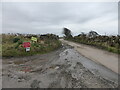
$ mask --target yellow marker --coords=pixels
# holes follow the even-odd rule
[[[31,38],[32,41],[36,41],[37,43],[37,38],[35,37],[31,37]]]

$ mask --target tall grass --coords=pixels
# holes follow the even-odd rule
[[[28,37],[23,35],[18,36],[14,35],[4,34],[2,36],[2,45],[0,47],[2,46],[2,56],[5,57],[12,57],[27,56],[37,54],[41,54],[50,52],[51,51],[55,50],[61,46],[61,42],[57,39],[53,38],[49,39],[51,38],[42,39],[39,37],[37,37],[38,41],[36,42],[30,41],[32,40]],[[25,51],[25,49],[22,45],[22,44],[24,41],[28,41],[32,43],[31,44],[30,51],[28,52]],[[16,42],[14,42],[15,37],[16,38],[17,38],[21,39]]]

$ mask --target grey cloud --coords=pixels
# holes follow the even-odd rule
[[[108,32],[109,34],[108,30],[110,30],[109,25],[107,25],[108,22],[111,23],[115,21],[117,22],[117,3],[104,3],[106,2],[100,3],[81,3],[83,2],[75,3],[64,3],[66,2],[59,3],[55,2],[53,3],[49,2],[45,3],[45,2],[40,3],[34,2],[36,3],[24,2],[4,3],[6,2],[2,3],[3,13],[2,11],[3,19],[3,32],[10,32],[29,33],[54,33],[60,35],[61,35],[62,29],[65,26],[71,29],[72,29],[74,35],[83,31],[82,29],[84,29],[84,32],[86,32],[92,29],[90,25],[92,24],[95,25],[96,32],[97,30],[101,33]],[[98,22],[103,23],[101,21],[106,22],[106,26],[104,24],[102,28],[97,24]],[[116,25],[111,26],[114,28],[115,27],[116,29]],[[118,30],[115,30],[115,34],[117,31]],[[94,22],[95,20],[97,21],[95,22]],[[89,26],[88,24],[89,22]],[[115,22],[114,24],[116,24]],[[101,32],[100,30],[101,28]],[[97,20],[98,19],[98,21]]]

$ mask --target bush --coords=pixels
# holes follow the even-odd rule
[[[88,36],[78,35],[79,36],[74,36],[73,39],[69,38],[65,38],[65,40],[68,40],[80,43],[88,45],[94,46],[98,48],[106,50],[111,52],[120,54],[120,47],[119,49],[120,45],[120,41],[119,43],[120,37],[120,36],[107,36],[101,35],[94,37],[92,37],[92,38]]]
[[[15,43],[19,41],[21,39],[19,38],[14,38],[13,41],[13,43]]]

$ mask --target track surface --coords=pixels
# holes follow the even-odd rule
[[[81,55],[73,48],[72,47],[65,44],[63,44],[63,45],[60,49],[50,53],[42,55],[38,55],[26,57],[16,58],[7,59],[3,59],[3,68],[2,79],[3,79],[2,83],[2,87],[5,88],[112,88],[117,87],[118,84],[117,73],[114,72],[110,70],[102,65],[95,62]]]
[[[118,54],[110,53],[110,52],[99,49],[86,45],[76,43],[68,41],[62,39],[60,40],[64,43],[66,43],[74,47],[75,49],[76,50],[81,54],[90,59],[96,62],[101,64],[115,72],[118,73]]]

